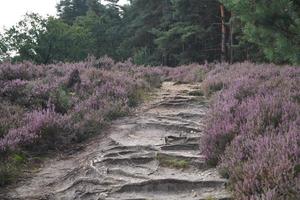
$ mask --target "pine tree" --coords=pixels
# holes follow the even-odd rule
[[[280,0],[276,1],[262,0],[248,1],[250,0],[242,0],[238,1],[232,0],[223,0],[224,5],[234,13],[237,18],[241,21],[241,27],[243,31],[243,36],[242,41],[244,41],[256,45],[258,49],[262,49],[264,56],[270,61],[278,63],[289,63],[300,64],[300,2],[297,0]]]

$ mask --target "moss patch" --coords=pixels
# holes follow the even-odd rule
[[[190,164],[188,160],[182,159],[178,159],[165,156],[161,155],[159,155],[158,154],[157,159],[159,162],[160,166],[165,167],[180,169],[184,169],[188,168]]]

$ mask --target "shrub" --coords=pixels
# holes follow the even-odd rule
[[[28,81],[24,81],[19,79],[15,79],[15,80],[8,81],[0,83],[0,95],[5,99],[8,101],[15,102],[18,104],[26,104],[23,102],[25,102],[27,98],[26,87],[28,83]]]
[[[221,69],[217,68],[209,72],[208,79],[203,82],[207,93],[213,93],[213,85],[223,83],[223,89],[215,94],[207,120],[207,126],[205,130],[205,135],[201,143],[202,151],[206,155],[207,161],[214,165],[219,164],[220,173],[229,178],[234,195],[236,199],[299,199],[300,178],[298,170],[300,154],[299,148],[300,140],[299,136],[300,118],[300,107],[297,99],[300,89],[299,68],[293,68],[289,67],[281,68],[269,65],[263,66],[255,66],[248,63],[234,65]]]
[[[50,103],[54,105],[55,109],[55,111],[62,114],[66,114],[71,107],[72,105],[70,97],[69,92],[64,89],[61,87],[55,90],[50,93],[50,97],[49,99]]]
[[[136,88],[136,89],[129,93],[128,96],[128,106],[131,107],[135,107],[141,102],[145,100],[147,96],[148,88]]]
[[[180,83],[184,83],[201,82],[204,78],[206,71],[207,73],[207,69],[205,66],[201,66],[197,64],[190,64],[192,65],[178,67],[170,70],[168,74],[168,77],[172,79],[170,80]]]
[[[26,114],[25,121],[25,125],[19,128],[11,129],[9,131],[0,141],[0,149],[5,151],[10,150],[14,150],[20,146],[37,149],[38,151],[47,149],[51,149],[55,148],[59,144],[66,143],[68,142],[64,140],[69,140],[69,134],[70,132],[67,126],[65,118],[61,115],[55,112],[53,108],[50,108],[45,110],[39,111],[34,111]],[[34,143],[39,143],[36,146],[32,145]]]
[[[142,69],[142,76],[149,85],[150,88],[157,88],[161,87],[162,82],[164,77],[164,73],[162,69],[158,68],[150,67],[145,67],[143,68]]]
[[[44,76],[43,67],[44,66],[39,66],[31,64],[33,63],[28,62],[23,62],[25,63],[13,64],[9,63],[5,63],[1,64],[0,71],[0,81],[10,81],[18,79],[23,80],[29,80],[36,79],[36,78]]]
[[[10,129],[18,127],[22,125],[22,119],[24,111],[23,111],[22,107],[14,105],[12,105],[8,102],[2,102],[0,105],[0,113],[4,113],[0,115],[0,138],[7,134],[7,133]]]
[[[231,145],[227,149],[221,163],[220,168],[226,169],[232,184],[232,188],[237,199],[257,199],[261,198],[272,199],[299,199],[299,172],[296,168],[299,163],[299,154],[300,156],[299,146],[300,137],[296,132],[292,130],[284,134],[279,134],[269,133],[265,136],[251,137],[249,135],[235,138]]]
[[[21,155],[19,154],[5,155],[2,153],[0,153],[0,186],[1,186],[14,182],[20,174],[20,169],[24,164],[25,158]]]
[[[77,113],[73,113],[72,120],[72,124],[74,128],[73,134],[75,135],[74,140],[76,142],[81,142],[90,137],[97,134],[101,133],[106,124],[103,114],[104,113],[99,110],[93,110],[87,111],[81,110],[81,111]]]

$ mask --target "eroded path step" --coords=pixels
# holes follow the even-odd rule
[[[226,181],[220,177],[216,169],[210,168],[205,164],[203,156],[199,152],[199,140],[201,140],[204,123],[203,118],[207,111],[207,101],[202,97],[190,95],[200,87],[196,85],[175,85],[170,82],[165,82],[161,89],[157,91],[153,100],[142,108],[136,115],[118,120],[112,126],[105,137],[100,138],[87,144],[85,150],[63,160],[53,160],[45,165],[32,179],[26,180],[6,194],[7,199],[56,199],[119,200],[147,200],[183,200],[230,199],[230,195],[225,189]]]

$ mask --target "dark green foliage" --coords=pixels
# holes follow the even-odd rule
[[[221,41],[220,32],[220,28],[217,24],[220,22],[219,11],[219,3],[216,1],[180,0],[171,1],[171,9],[169,12],[173,15],[167,27],[164,23],[158,32],[155,41],[158,47],[162,52],[164,58],[167,65],[173,65],[184,64],[194,62],[202,62],[206,60],[210,61],[219,60],[220,54],[220,45]]]
[[[69,92],[64,89],[61,87],[51,93],[50,95],[50,99],[51,103],[55,106],[55,111],[59,113],[65,114],[71,107],[72,106],[70,102],[71,102],[70,99],[71,98]]]
[[[39,63],[51,63],[55,61],[73,61],[85,59],[88,55],[90,46],[92,42],[90,35],[83,27],[77,26],[71,26],[57,19],[52,18],[44,19],[40,16],[35,14],[27,14],[23,20],[22,20],[16,25],[7,30],[4,35],[4,39],[7,50],[14,51],[18,53],[12,60],[17,61],[30,60]]]
[[[4,40],[3,35],[0,34],[0,63],[3,61],[8,57],[9,57],[8,53],[7,52],[8,49],[6,45]]]
[[[138,106],[139,103],[143,101],[146,95],[146,93],[144,88],[136,88],[135,90],[128,95],[128,106],[130,107],[134,107]]]
[[[220,31],[218,25],[215,24],[219,22],[219,3],[213,0],[205,2],[196,0],[174,0],[176,1],[166,0],[163,1],[159,0],[150,1],[142,0],[135,0],[125,11],[124,20],[126,23],[124,29],[128,38],[123,41],[121,47],[126,47],[133,56],[135,62],[140,64],[143,63],[155,65],[160,64],[172,66],[180,64],[195,62],[203,62],[206,60],[213,61],[219,59]]]
[[[38,51],[39,41],[39,37],[46,32],[45,28],[47,21],[37,14],[31,13],[33,14],[26,14],[23,20],[20,21],[5,32],[3,36],[3,42],[2,46],[5,46],[7,52],[8,50],[17,52],[17,56],[14,56],[14,60],[18,61],[29,60],[36,60],[40,58]]]
[[[91,6],[92,5],[97,1],[94,0],[61,0],[57,5],[57,9],[59,17],[65,22],[69,24],[71,24],[75,21],[77,17],[86,15],[89,9],[89,2]]]
[[[269,61],[279,63],[288,63],[299,64],[300,62],[300,5],[298,0],[281,0],[277,1],[261,0],[252,1],[244,0],[239,1],[231,0],[222,0],[226,7],[231,10],[234,15],[240,22],[240,28],[242,28],[243,35],[241,39],[242,43],[248,43],[256,46],[256,49],[260,51]]]
[[[18,153],[12,154],[4,153],[0,153],[0,186],[3,186],[10,183],[15,182],[17,178],[20,174],[21,173],[20,171],[21,167],[25,164],[25,157],[21,154],[16,154]]]
[[[54,61],[77,61],[82,60],[86,58],[90,52],[90,47],[93,43],[90,37],[91,37],[90,33],[84,27],[76,26],[71,26],[59,20],[53,18],[49,18],[46,25],[46,32],[40,36],[38,51],[40,55],[40,59],[35,61],[39,63],[50,63]]]
[[[36,14],[28,14],[24,19],[0,36],[0,62],[9,59],[9,52],[17,52],[11,61],[18,61],[29,60],[38,63],[71,62],[83,60],[91,55],[97,58],[106,55],[118,61],[122,61],[132,58],[136,64],[173,66],[196,62],[202,63],[220,61],[221,55],[221,28],[220,1],[225,5],[225,54],[227,61],[236,62],[247,60],[258,62],[270,61],[282,64],[287,63],[300,64],[300,6],[297,0],[288,0],[272,1],[264,0],[252,1],[242,0],[238,1],[230,0],[211,0],[207,1],[193,0],[130,0],[130,4],[121,6],[117,4],[118,0],[100,1],[96,0],[62,0],[57,4],[58,19],[51,17],[44,19]]]
[[[204,2],[196,0],[163,0],[155,0],[151,1],[145,0],[133,0],[130,5],[126,5],[121,7],[117,5],[118,1],[112,0],[107,5],[95,0],[62,0],[57,6],[59,19],[50,18],[44,19],[37,15],[33,14],[29,15],[17,25],[8,30],[5,34],[5,45],[0,45],[18,53],[14,59],[15,61],[30,60],[40,63],[52,63],[58,61],[77,61],[85,59],[89,55],[93,55],[96,57],[107,55],[117,60],[125,60],[132,57],[135,63],[139,64],[156,65],[168,65],[173,66],[184,63],[211,61],[218,60],[219,56],[220,30],[217,24],[219,21],[219,3],[215,0]],[[35,26],[31,27],[32,21]]]

